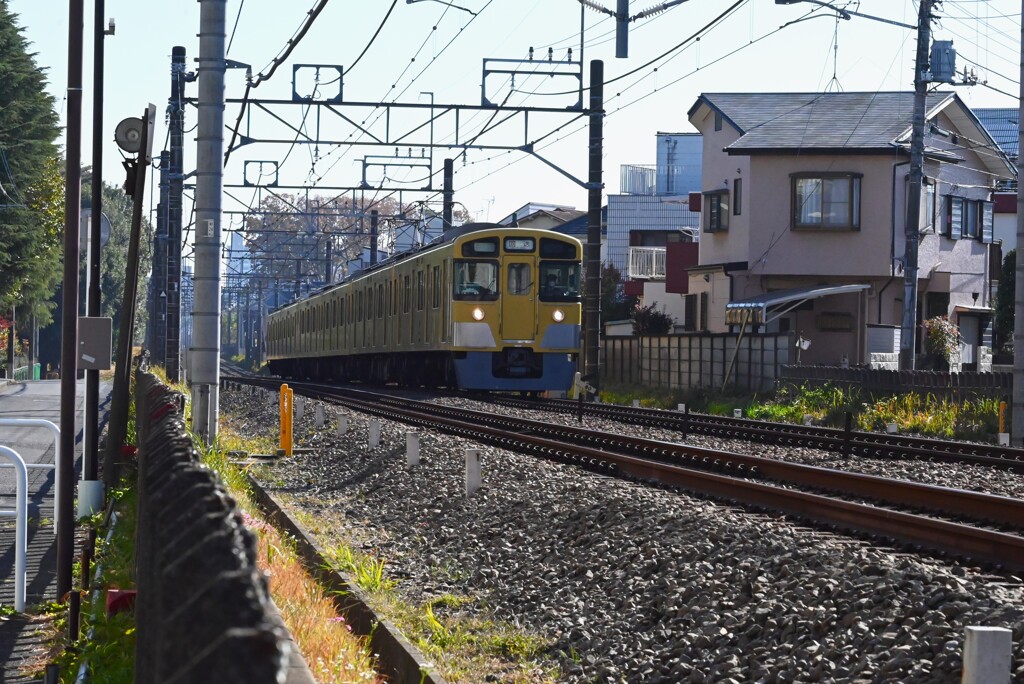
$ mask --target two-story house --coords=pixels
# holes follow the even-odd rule
[[[868,363],[871,352],[896,352],[903,309],[903,256],[913,92],[854,93],[703,93],[688,111],[689,121],[704,135],[699,266],[688,270],[689,292],[701,302],[701,326],[714,332],[740,328],[793,332],[811,344],[801,351],[804,363]],[[991,269],[988,257],[993,229],[992,193],[999,180],[1013,177],[1013,167],[966,105],[952,92],[933,92],[927,96],[924,182],[919,237],[919,284],[918,321],[944,314],[959,325],[964,338],[963,362],[973,363],[991,328]]]

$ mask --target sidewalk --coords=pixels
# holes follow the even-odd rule
[[[53,526],[54,490],[54,470],[29,469],[28,474],[28,501],[29,513],[27,567],[26,606],[30,608],[56,600],[56,537]],[[40,629],[40,624],[23,615],[17,615],[6,618],[0,617],[0,660],[3,664],[0,682],[34,682],[22,669],[28,663],[40,671],[44,662],[44,641],[48,635]],[[39,418],[60,425],[60,381],[52,380],[0,385],[0,418]],[[54,463],[54,437],[46,428],[29,428],[2,426],[0,430],[0,444],[16,451],[28,463]],[[11,609],[14,604],[15,518],[0,518],[0,605]],[[15,487],[12,468],[0,469],[0,509],[14,509]],[[80,455],[80,430],[83,393],[79,391],[76,403],[76,464]],[[101,402],[105,401],[109,386],[101,388]],[[101,408],[100,417],[103,422],[107,406]]]

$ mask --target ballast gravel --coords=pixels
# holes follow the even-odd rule
[[[380,555],[403,596],[413,603],[448,594],[475,598],[461,610],[486,609],[494,616],[549,640],[548,659],[560,667],[563,682],[957,682],[960,678],[965,626],[994,626],[1012,629],[1011,681],[1024,681],[1024,588],[1011,578],[987,575],[978,569],[880,547],[865,541],[676,492],[655,489],[431,432],[421,434],[421,465],[406,468],[406,425],[383,421],[380,445],[368,447],[368,416],[347,412],[349,433],[338,438],[333,421],[316,431],[309,406],[296,430],[297,442],[312,451],[275,463],[263,483],[318,519],[337,521],[338,533]],[[221,406],[252,434],[267,434],[278,419],[265,394],[244,390],[223,392]],[[480,448],[484,486],[472,496],[465,496],[465,449]],[[587,427],[622,432],[623,425],[587,418]],[[500,677],[483,671],[469,681],[501,681]],[[491,406],[489,410],[518,415],[523,411]]]

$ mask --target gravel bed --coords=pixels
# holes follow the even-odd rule
[[[564,682],[959,682],[965,626],[999,626],[1013,629],[1012,681],[1024,681],[1024,591],[1019,584],[1002,584],[965,567],[887,550],[858,540],[811,529],[778,518],[680,494],[632,484],[431,432],[421,438],[422,465],[410,470],[405,467],[405,425],[385,421],[380,446],[368,448],[366,416],[349,413],[350,434],[338,439],[330,427],[315,432],[308,413],[296,431],[300,443],[314,451],[279,462],[265,480],[303,509],[381,554],[404,597],[413,602],[450,593],[477,599],[461,610],[482,610],[551,639],[550,659],[560,665]],[[255,435],[276,424],[276,408],[243,392],[224,392],[221,407]],[[463,452],[468,445],[482,449],[483,488],[471,498],[465,498]],[[623,431],[622,424],[586,419],[591,428]],[[500,675],[480,673],[468,682],[501,681]],[[562,420],[562,416],[544,413],[544,420]],[[734,440],[706,440],[708,446]],[[519,415],[523,411],[489,408]]]

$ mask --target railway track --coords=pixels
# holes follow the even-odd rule
[[[963,490],[921,484],[679,444],[637,438],[447,406],[321,384],[288,383],[298,394],[339,404],[366,413],[576,465],[602,473],[658,483],[800,517],[805,520],[875,535],[1000,566],[1015,572],[1024,571],[1024,501]],[[224,381],[277,389],[281,381],[248,377],[225,377]]]
[[[689,433],[775,444],[815,448],[859,456],[912,458],[938,462],[962,463],[997,467],[1024,474],[1024,449],[986,444],[962,442],[814,426],[807,426],[696,413],[592,403],[584,403],[581,408],[584,414],[628,423],[679,430],[684,436]],[[575,413],[581,410],[579,402],[571,400],[547,399],[522,399],[506,397],[492,397],[487,400],[505,406],[528,409]]]

